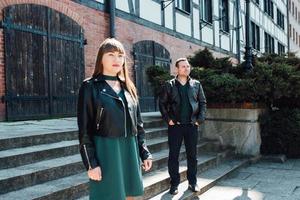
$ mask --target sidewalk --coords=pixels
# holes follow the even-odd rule
[[[28,134],[32,135],[36,134],[38,135],[42,134],[46,134],[58,132],[76,131],[78,130],[77,123],[77,118],[75,117],[71,117],[67,118],[52,119],[40,120],[29,120],[25,121],[7,122],[0,122],[0,139],[6,139],[18,137],[23,137],[28,135]],[[152,119],[160,118],[160,116],[161,116],[159,112],[149,112],[145,113],[141,113],[142,117],[144,121],[148,121]]]
[[[232,174],[227,178],[219,182],[217,185],[198,197],[201,200],[300,200],[300,159],[289,159],[283,163],[277,163],[266,161],[260,161],[245,168],[242,168],[236,172]]]

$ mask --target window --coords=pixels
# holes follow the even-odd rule
[[[202,0],[202,20],[206,21],[207,22],[212,23],[212,0]]]
[[[278,54],[281,55],[285,54],[285,46],[278,42]]]
[[[265,32],[265,53],[274,53],[274,38],[269,35],[269,34]]]
[[[296,31],[296,44],[298,44],[298,33]]]
[[[292,2],[292,14],[294,17],[294,2]]]
[[[190,0],[177,0],[176,3],[176,7],[186,12],[190,13]]]
[[[224,31],[229,32],[229,18],[228,11],[229,13],[228,6],[228,0],[221,0],[220,5],[220,29]]]
[[[291,24],[289,24],[289,37],[291,38],[292,37],[292,33]]]
[[[283,30],[284,28],[284,15],[279,11],[281,10],[277,9],[277,23]]]
[[[293,27],[293,41],[295,41],[295,29]]]
[[[290,12],[291,10],[291,0],[289,0],[288,2],[288,6]]]
[[[266,12],[269,16],[273,18],[274,17],[273,2],[272,0],[264,0],[264,12]]]
[[[259,26],[258,26],[253,22],[251,22],[251,31],[252,43],[252,47],[257,50],[260,51],[260,31]]]

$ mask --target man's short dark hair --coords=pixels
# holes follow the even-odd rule
[[[175,67],[179,68],[178,67],[178,63],[182,61],[187,61],[188,62],[187,58],[178,58],[175,63]]]

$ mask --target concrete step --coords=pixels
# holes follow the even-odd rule
[[[74,199],[79,198],[88,194],[88,179],[85,171],[78,174],[66,177],[61,178],[36,185],[19,190],[0,195],[0,199],[11,200],[20,199],[24,199],[25,196],[27,200],[28,199]],[[158,193],[162,192],[168,184],[169,179],[167,169],[167,167],[161,168],[163,169],[153,171],[144,175],[145,198],[149,198]],[[198,157],[198,170],[202,171],[206,170],[211,167],[217,165],[221,157],[221,153],[216,155],[207,153],[202,155]],[[186,161],[180,161],[180,171],[182,180],[186,180]],[[228,154],[228,152],[223,152],[223,154]]]
[[[1,151],[0,152],[0,169],[5,169],[19,166],[24,165],[31,163],[49,159],[77,154],[78,152],[78,140],[72,140],[70,141],[63,141],[55,143],[38,145],[21,148],[12,149]]]
[[[2,136],[0,139],[0,150],[6,150],[16,148],[28,147],[28,146],[44,144],[53,143],[61,141],[73,140],[78,138],[78,132],[74,130],[75,131],[58,131],[52,132],[54,131],[48,131],[30,132],[24,133],[14,137],[13,135],[7,135],[7,137]]]
[[[144,118],[144,124],[143,124],[145,129],[149,128],[153,128],[158,127],[166,126],[166,123],[160,118],[145,118],[144,116],[143,120]]]
[[[198,198],[198,196],[204,193],[215,185],[216,185],[218,181],[226,177],[231,173],[240,168],[248,164],[249,164],[250,160],[246,158],[230,158],[217,166],[208,170],[207,171],[198,173],[197,178],[198,186],[200,187],[200,191],[196,193],[191,192],[188,188],[188,181],[185,181],[180,184],[178,188],[179,192],[176,196],[169,194],[169,188],[163,192],[151,198],[148,199],[153,200],[177,200],[182,199],[186,200],[195,199],[202,199],[200,198],[202,197]]]
[[[150,139],[146,140],[146,142],[150,152],[153,153],[155,153],[165,149],[168,149],[168,138],[164,136],[164,137]]]
[[[30,186],[42,183],[59,178],[68,176],[85,171],[79,154],[69,156],[42,161],[34,163],[13,168],[5,169],[0,170],[0,194],[2,194],[24,188]],[[142,172],[145,174],[160,168],[167,166],[168,158],[168,148],[152,154],[154,158],[153,165],[151,171],[147,172]],[[212,148],[210,143],[206,142],[198,144],[198,153],[200,154],[204,153],[208,151]],[[185,148],[182,148],[180,154],[179,160],[183,160],[186,159]]]
[[[153,153],[153,158],[154,158],[151,170],[147,172],[144,172],[143,170],[143,174],[149,173],[158,169],[160,169],[167,166],[168,162],[168,159],[169,149],[165,149],[160,151],[159,152]],[[206,154],[213,151],[210,150],[215,149],[214,145],[217,145],[215,144],[212,145],[212,144],[208,142],[202,142],[197,145],[197,151],[198,155]],[[186,159],[185,147],[183,146],[180,151],[179,157],[179,161],[187,160]]]
[[[162,168],[151,173],[146,174],[144,177],[144,182],[145,192],[143,198],[145,199],[149,199],[165,190],[169,189],[170,181],[170,179],[167,166],[163,168]],[[209,153],[198,156],[198,173],[205,171],[211,168],[216,166],[221,162],[223,162],[226,158],[230,156],[231,152],[226,150],[226,151],[218,153]],[[187,171],[186,160],[184,160],[179,162],[179,169],[181,181],[185,181],[187,179],[187,175],[186,173]]]
[[[33,132],[27,131],[18,133],[17,135],[12,133],[11,135],[9,130],[9,128],[7,133],[1,135],[0,138],[0,151],[5,150],[16,148],[28,147],[29,146],[45,144],[53,143],[63,141],[77,140],[78,138],[78,132],[76,129],[68,131],[58,130],[51,130],[53,131],[42,129],[34,131]],[[162,126],[157,126],[159,127],[153,127],[147,128],[145,129],[146,133],[146,139],[150,139],[162,136],[166,136],[167,134],[167,128]],[[151,123],[153,122],[148,122]]]
[[[58,142],[64,140],[73,140],[77,132],[77,125],[76,118],[62,118],[60,119],[38,120],[33,120],[13,122],[0,122],[0,150],[25,147],[33,145],[44,144]]]
[[[81,158],[79,154],[75,155],[67,156],[34,163],[13,168],[0,170],[0,194],[2,194],[21,189],[27,187],[53,180],[64,177],[76,174],[85,171],[85,169],[82,163]]]
[[[29,136],[26,138],[22,136],[23,140],[28,142],[32,139],[38,143],[34,142],[33,141],[33,145],[27,146],[25,147],[11,148],[0,151],[0,170],[23,165],[48,159],[71,155],[78,153],[78,137],[77,133],[72,132],[68,133],[55,133],[45,136],[50,138],[51,136],[56,137],[63,139],[58,134],[66,134],[65,138],[72,139],[72,138],[75,140],[64,140],[52,143],[43,144],[39,144],[39,143],[45,135],[35,135]],[[150,139],[147,139],[147,143],[151,152],[155,153],[160,150],[168,147],[167,138],[165,135],[167,134],[165,128],[153,128],[146,130],[146,136]],[[54,141],[58,140],[57,139],[51,139]]]
[[[78,174],[58,179],[29,187],[19,190],[0,195],[0,199],[10,200],[23,199],[47,200],[54,199],[64,199],[62,200],[75,199],[81,197],[87,194],[88,190],[88,178],[86,172],[83,172]]]
[[[147,141],[149,139],[164,137],[169,135],[167,133],[168,128],[163,126],[157,126],[159,127],[151,128],[146,128],[145,130],[146,132],[145,136]]]
[[[51,159],[59,157],[77,154],[79,152],[78,147],[78,140],[77,138],[73,140],[60,141],[55,143],[32,145],[31,146],[9,149],[0,151],[0,170],[19,166],[28,164],[48,159]],[[167,134],[166,133],[166,129],[160,128],[151,129],[147,130],[146,135],[154,135],[148,137],[151,138],[146,141],[152,153],[154,153],[164,149],[168,148],[167,137],[163,135]]]

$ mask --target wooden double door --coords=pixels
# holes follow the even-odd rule
[[[6,91],[5,97],[6,105],[6,114],[7,120],[39,119],[43,118],[67,116],[74,116],[76,112],[78,90],[84,77],[84,41],[83,30],[81,26],[67,16],[52,9],[44,6],[31,4],[22,4],[8,7],[4,9],[4,19],[1,23],[4,30],[5,60],[5,69]]]
[[[141,41],[134,44],[133,48],[134,54],[134,58],[135,80],[138,92],[140,99],[139,98],[140,103],[141,111],[146,112],[158,111],[157,100],[154,96],[153,92],[146,73],[147,68],[151,66],[161,66],[170,71],[170,54],[168,50],[162,45],[154,41],[148,40],[144,40],[146,41]]]

